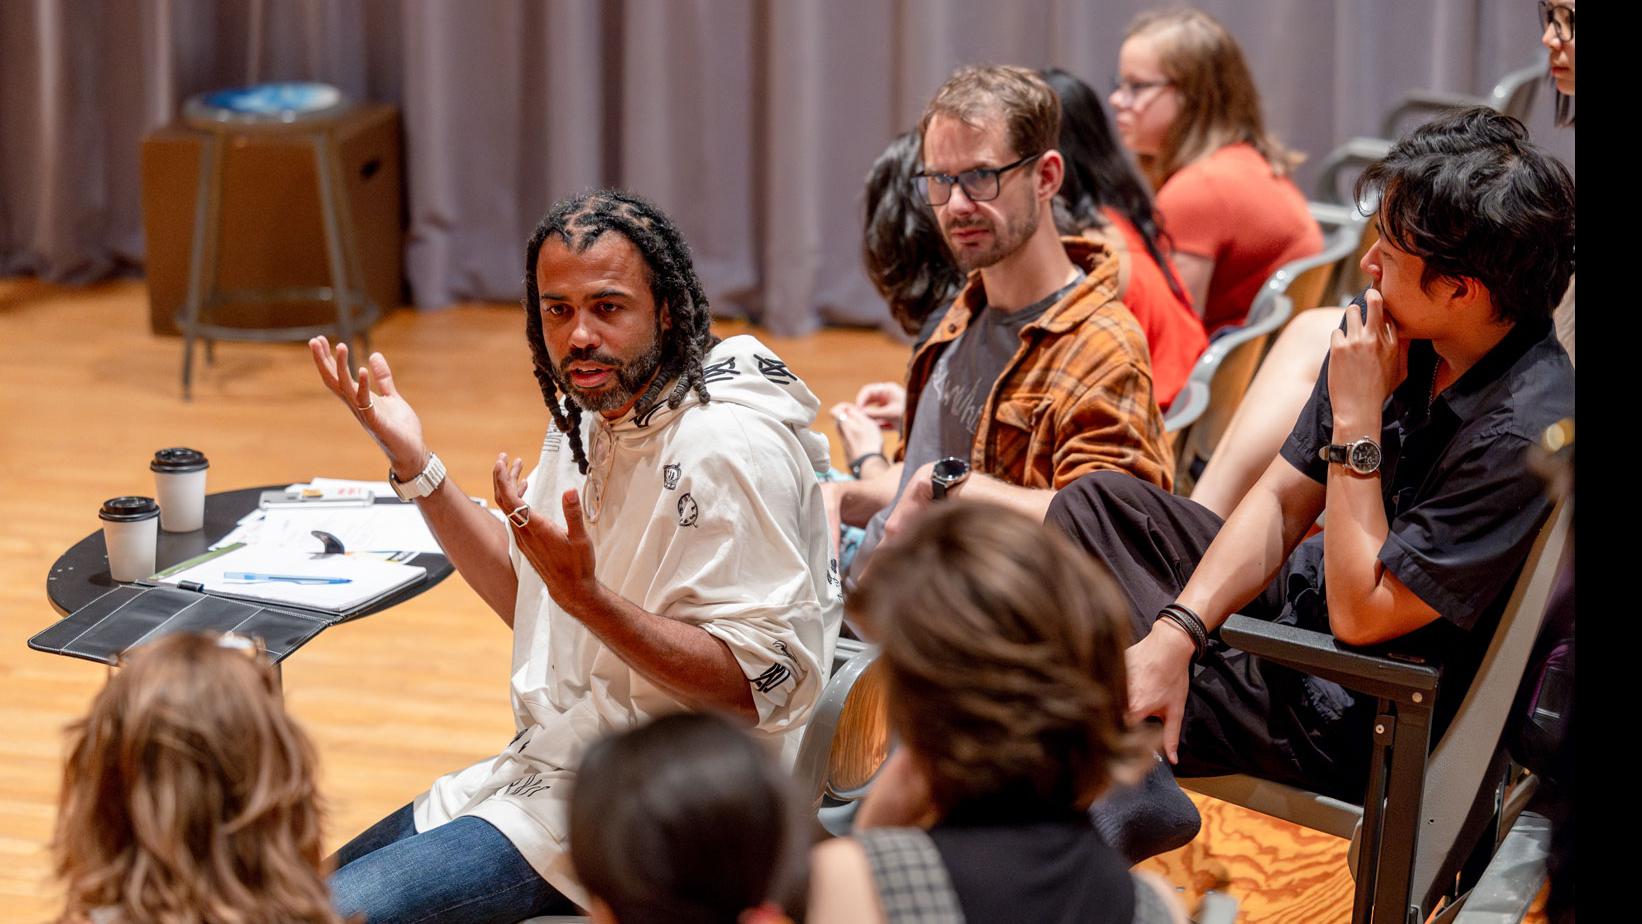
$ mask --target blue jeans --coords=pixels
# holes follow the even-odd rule
[[[575,905],[540,877],[505,836],[488,822],[472,817],[461,817],[420,834],[415,831],[412,807],[409,803],[366,830],[336,852],[330,884],[335,908],[346,919],[359,914],[367,924],[446,922],[454,924],[510,924],[539,914],[579,914]]]

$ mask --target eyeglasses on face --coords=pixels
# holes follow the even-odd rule
[[[1132,106],[1142,93],[1152,89],[1171,85],[1171,81],[1164,79],[1145,81],[1131,81],[1123,79],[1118,79],[1113,81],[1111,88],[1111,94],[1115,103],[1124,106]]]
[[[1574,40],[1575,30],[1575,10],[1570,6],[1539,0],[1538,4],[1539,18],[1542,29],[1550,28],[1558,40],[1565,42]]]
[[[966,196],[971,202],[984,202],[994,200],[1001,192],[1001,175],[1041,156],[1043,152],[1038,152],[1003,166],[994,168],[973,168],[956,175],[923,171],[914,175],[914,182],[920,195],[932,206],[944,205],[949,201],[954,187],[961,185]]]

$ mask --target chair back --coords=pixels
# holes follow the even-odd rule
[[[1217,336],[1199,359],[1165,417],[1165,430],[1173,435],[1176,458],[1175,492],[1188,495],[1198,472],[1214,451],[1274,337],[1297,311],[1316,307],[1322,302],[1343,261],[1349,258],[1359,245],[1366,219],[1357,214],[1353,217],[1344,210],[1330,212],[1324,206],[1321,222],[1325,229],[1325,246],[1321,253],[1280,266],[1260,289],[1243,325]]]
[[[1531,112],[1539,87],[1546,80],[1546,71],[1543,60],[1505,75],[1492,89],[1488,96],[1488,105],[1504,114],[1525,122]]]
[[[1454,718],[1430,756],[1421,807],[1422,817],[1410,897],[1424,897],[1427,908],[1434,894],[1450,884],[1472,847],[1472,838],[1462,836],[1463,829],[1476,824],[1472,817],[1479,781],[1491,778],[1490,769],[1502,751],[1504,731],[1544,617],[1567,545],[1571,509],[1566,501],[1556,502],[1528,556],[1480,666]]]
[[[824,799],[851,803],[862,798],[890,752],[891,740],[886,706],[887,696],[882,669],[876,662],[878,651],[875,646],[841,650],[839,656],[848,659],[836,668],[806,726],[793,771],[805,794],[817,808]]]

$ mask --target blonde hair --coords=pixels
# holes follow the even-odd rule
[[[88,715],[68,728],[69,754],[64,768],[53,849],[67,895],[64,920],[82,920],[96,909],[110,909],[117,920],[131,924],[260,924],[264,922],[336,922],[324,878],[315,748],[283,708],[277,676],[264,659],[214,636],[176,633],[141,648],[95,697]]]
[[[1276,176],[1287,176],[1304,157],[1287,149],[1264,127],[1259,94],[1237,42],[1219,21],[1198,9],[1184,8],[1140,13],[1131,24],[1124,41],[1142,35],[1154,41],[1162,72],[1177,92],[1181,110],[1169,128],[1158,152],[1137,157],[1155,190],[1179,169],[1230,144],[1249,143],[1267,160]]]

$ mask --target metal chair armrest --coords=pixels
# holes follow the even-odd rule
[[[1190,376],[1176,396],[1163,420],[1165,433],[1176,433],[1191,425],[1204,414],[1210,403],[1211,391],[1206,381],[1202,381]]]
[[[1344,646],[1329,634],[1234,614],[1219,628],[1220,637],[1229,645],[1279,664],[1299,670],[1366,694],[1404,702],[1425,702],[1428,706],[1437,686],[1440,672],[1435,666],[1408,662],[1385,655]]]

